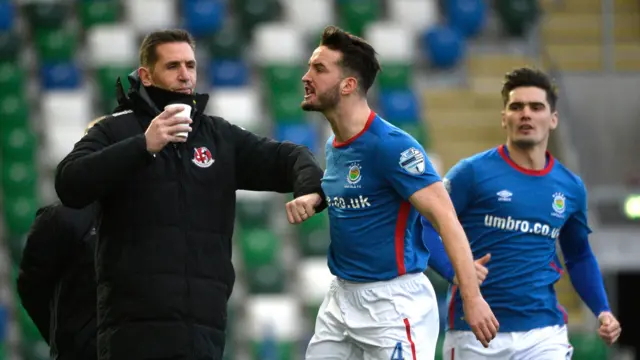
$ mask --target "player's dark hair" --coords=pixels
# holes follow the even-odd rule
[[[188,43],[195,52],[196,45],[195,40],[189,32],[181,29],[170,29],[168,30],[155,31],[147,35],[142,42],[139,51],[139,57],[140,65],[146,67],[153,69],[154,66],[158,60],[157,47],[165,43],[182,42]]]
[[[350,76],[356,77],[362,93],[366,94],[374,82],[377,75],[381,68],[376,56],[376,53],[373,47],[363,39],[347,32],[335,26],[327,26],[323,31],[320,45],[325,46],[331,50],[338,51],[342,54],[342,58],[339,63],[343,71]]]
[[[552,111],[555,111],[558,98],[558,94],[557,89],[551,78],[545,73],[539,70],[527,67],[524,67],[513,70],[505,75],[502,90],[501,92],[504,106],[506,106],[509,100],[509,96],[510,92],[519,87],[536,87],[545,91],[547,100]]]

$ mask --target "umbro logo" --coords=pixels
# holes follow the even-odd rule
[[[511,192],[505,189],[498,192],[497,191],[498,201],[505,202],[510,202],[513,195]]]

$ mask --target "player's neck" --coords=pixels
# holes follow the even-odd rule
[[[337,142],[345,142],[360,133],[365,127],[371,111],[365,99],[356,103],[347,104],[347,103],[339,104],[336,108],[324,113],[325,116],[329,122]]]
[[[532,147],[524,148],[518,146],[508,141],[507,142],[507,147],[509,158],[516,164],[522,168],[537,171],[544,169],[547,161],[546,156],[547,152],[546,145],[541,144]]]

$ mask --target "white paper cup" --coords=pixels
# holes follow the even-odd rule
[[[184,110],[174,116],[181,117],[190,118],[191,116],[191,109],[192,109],[190,105],[180,104],[171,104],[166,106],[165,105],[165,110],[169,110],[173,108],[179,107],[183,107],[185,109]],[[187,138],[189,133],[187,132],[179,132],[174,135],[186,138]]]

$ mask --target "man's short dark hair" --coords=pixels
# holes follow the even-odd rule
[[[377,74],[381,69],[380,65],[376,57],[376,53],[372,46],[363,39],[347,32],[335,26],[327,26],[323,31],[320,45],[341,53],[342,57],[339,64],[345,73],[358,79],[358,83],[362,93],[366,94],[374,82]]]
[[[510,92],[519,87],[536,87],[545,91],[547,100],[552,112],[556,109],[558,97],[557,89],[551,78],[545,73],[537,69],[527,67],[524,67],[513,70],[505,75],[502,91],[503,104],[506,106],[509,100],[509,96]]]
[[[143,40],[139,50],[139,55],[140,65],[145,67],[152,68],[156,63],[158,59],[157,48],[158,46],[166,43],[179,42],[184,42],[189,44],[194,51],[196,46],[195,41],[191,34],[184,30],[180,29],[170,29],[166,30],[156,31],[149,34]]]

